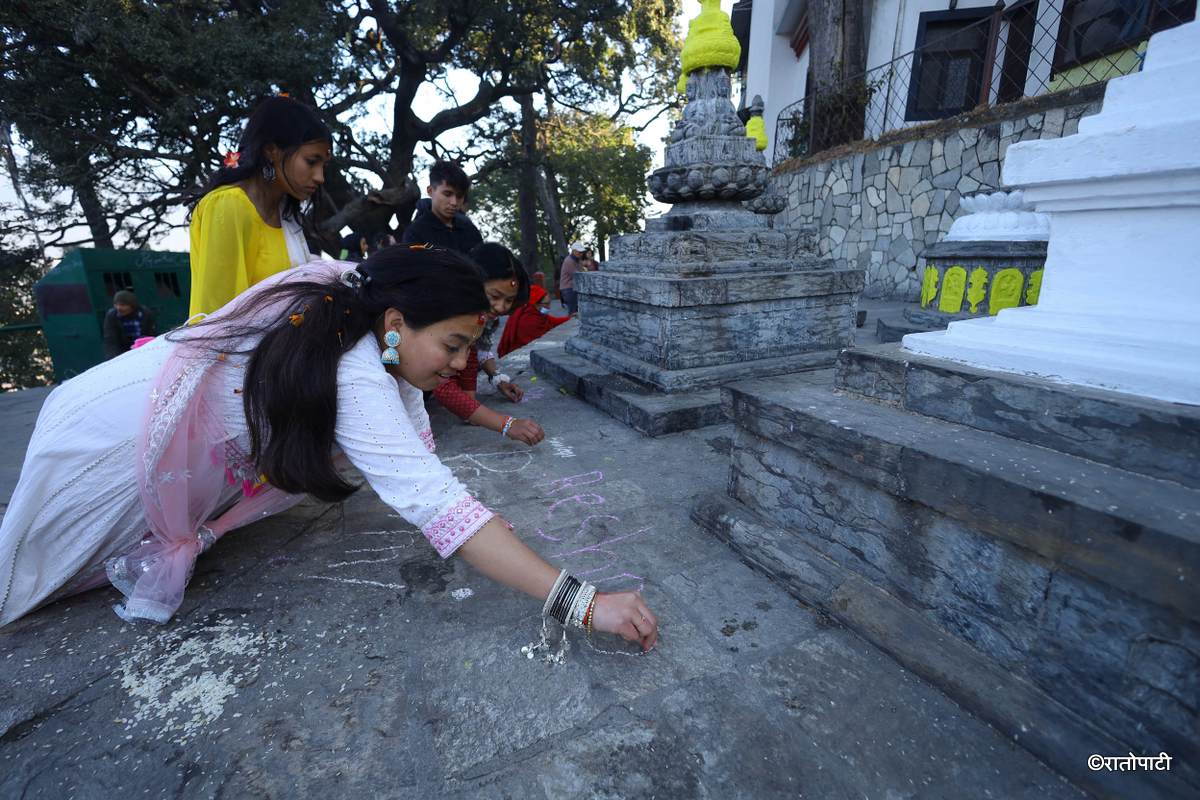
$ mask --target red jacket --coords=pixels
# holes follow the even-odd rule
[[[536,304],[548,294],[542,287],[532,284],[528,303],[513,311],[506,325],[498,347],[498,355],[502,357],[507,353],[520,348],[544,335],[555,327],[569,320],[569,316],[553,316],[542,313]]]

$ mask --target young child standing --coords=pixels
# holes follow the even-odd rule
[[[470,180],[460,166],[452,162],[438,161],[430,169],[427,196],[418,203],[416,215],[403,234],[401,243],[408,244],[420,243],[436,245],[466,254],[482,242],[482,236],[463,210],[470,190]]]

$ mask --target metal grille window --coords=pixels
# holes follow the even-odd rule
[[[124,290],[132,290],[133,284],[132,274],[129,272],[105,272],[101,274],[106,296],[110,299],[117,291]]]
[[[157,297],[162,298],[177,298],[181,297],[181,291],[177,274],[172,272],[155,272],[154,277]]]
[[[1154,33],[1194,19],[1196,11],[1196,0],[1066,0],[1061,18],[1054,67],[1056,71],[1068,69],[1137,45]]]
[[[967,111],[979,104],[983,81],[983,70],[988,44],[989,27],[977,23],[990,14],[990,9],[972,9],[960,11],[928,12],[919,16],[917,40],[905,119],[909,121],[923,121],[943,118]]]

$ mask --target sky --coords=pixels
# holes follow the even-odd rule
[[[669,122],[664,114],[637,137],[641,143],[651,148],[654,155],[652,169],[662,165],[662,143],[669,131]],[[430,84],[424,84],[413,105],[422,118],[429,119],[446,105]],[[187,228],[176,228],[152,245],[155,250],[187,251],[189,247]],[[700,6],[698,0],[683,0],[681,13],[678,18],[678,26],[681,34],[686,32],[687,22],[699,14]],[[0,203],[16,205],[17,200],[7,170],[0,170]],[[451,80],[451,86],[457,97],[467,100],[473,92],[473,80]],[[650,204],[646,212],[649,217],[659,216],[670,208],[649,198]],[[390,118],[389,108],[384,103],[377,112],[381,121]],[[736,0],[721,0],[721,9],[728,13]],[[183,219],[184,212],[179,210],[179,220]]]

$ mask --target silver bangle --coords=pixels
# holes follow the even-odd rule
[[[559,574],[547,597],[543,607],[542,616],[544,617],[548,615],[552,603],[563,583],[566,579],[568,575],[566,570],[562,569]]]
[[[509,416],[506,421],[500,433],[501,437],[505,438],[515,419],[513,416]]]
[[[576,599],[573,607],[569,616],[569,620],[572,625],[582,630],[584,629],[584,618],[588,608],[591,604],[597,592],[595,585],[585,582]]]

